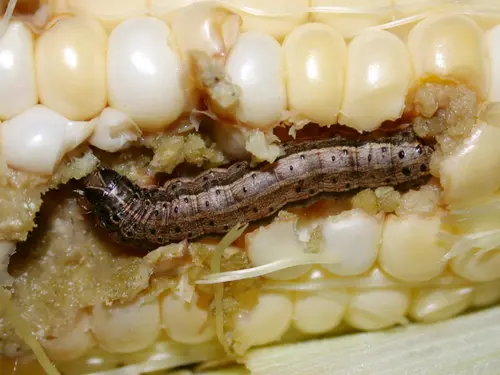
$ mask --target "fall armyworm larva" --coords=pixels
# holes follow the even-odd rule
[[[284,155],[271,164],[265,163],[253,168],[245,161],[232,164],[226,169],[218,168],[205,171],[195,178],[174,179],[169,181],[162,187],[140,188],[113,170],[101,168],[86,178],[84,192],[93,213],[99,220],[99,225],[111,233],[113,238],[118,241],[153,248],[186,239],[193,240],[205,235],[221,235],[237,224],[257,221],[271,216],[289,204],[307,200],[319,194],[338,194],[365,188],[376,188],[382,186],[407,187],[422,184],[430,177],[429,166],[432,148],[419,142],[411,130],[404,130],[388,136],[367,140],[352,140],[338,136],[326,139],[317,139],[284,143]]]

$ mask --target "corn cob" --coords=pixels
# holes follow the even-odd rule
[[[165,0],[96,1],[58,0],[35,5],[20,1],[11,20],[6,12],[0,42],[0,101],[2,173],[0,192],[0,281],[9,292],[0,310],[12,302],[21,320],[0,319],[0,364],[8,368],[7,358],[16,358],[19,373],[33,371],[31,348],[23,344],[15,327],[25,324],[60,371],[66,374],[89,373],[150,372],[184,365],[238,358],[244,362],[249,351],[263,345],[297,341],[356,330],[377,331],[414,321],[428,323],[443,321],[474,308],[486,308],[500,300],[500,224],[498,220],[500,175],[494,173],[500,164],[500,104],[500,7],[493,1],[466,2],[387,0],[349,2],[328,0],[190,2]],[[66,182],[83,177],[96,167],[98,159],[142,185],[151,184],[155,172],[170,173],[184,162],[206,168],[221,165],[229,159],[250,158],[273,162],[280,153],[280,138],[344,126],[362,133],[390,129],[400,123],[411,123],[418,136],[437,141],[430,168],[434,179],[419,189],[401,193],[389,187],[362,191],[353,197],[320,202],[311,207],[284,211],[270,224],[242,232],[232,231],[224,246],[208,242],[171,244],[142,257],[131,255],[102,239],[87,222]],[[209,139],[197,131],[209,118]]]

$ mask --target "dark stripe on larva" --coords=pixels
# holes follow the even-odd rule
[[[411,131],[406,130],[392,135],[376,139],[352,140],[338,136],[331,138],[284,143],[285,154],[272,164],[264,164],[252,170],[247,162],[238,162],[225,169],[211,169],[194,178],[169,180],[163,187],[141,188],[133,184],[129,180],[110,169],[100,169],[86,178],[84,192],[94,215],[98,217],[100,225],[109,231],[116,240],[151,248],[186,239],[192,240],[205,235],[221,235],[238,223],[255,222],[272,215],[289,204],[306,201],[321,194],[343,193],[365,188],[376,188],[382,186],[409,187],[424,183],[429,177],[429,166],[432,148],[420,143]]]

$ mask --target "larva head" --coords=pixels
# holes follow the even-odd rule
[[[113,170],[109,169],[100,168],[88,176],[87,176],[84,182],[83,196],[87,199],[90,204],[90,208],[92,212],[98,219],[99,225],[106,229],[113,230],[118,230],[120,221],[119,214],[136,193],[137,188],[130,181]]]

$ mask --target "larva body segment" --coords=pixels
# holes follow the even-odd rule
[[[364,331],[381,330],[411,322],[442,322],[474,307],[486,308],[500,301],[500,227],[499,212],[500,164],[499,91],[500,10],[495,1],[449,2],[304,0],[195,2],[188,0],[141,0],[113,1],[47,0],[37,15],[27,14],[22,0],[0,41],[0,161],[0,284],[9,288],[18,314],[63,373],[116,373],[117,367],[148,372],[236,357],[245,364],[255,347],[341,332],[344,326]],[[32,353],[17,335],[12,322],[0,314],[0,358],[23,357]],[[215,245],[238,223],[252,224],[220,254]],[[126,252],[123,244],[146,248],[149,253]],[[82,211],[74,189],[91,201]],[[102,231],[98,231],[90,217],[98,217]],[[155,178],[166,183],[154,187]],[[423,366],[413,372],[429,372]]]

